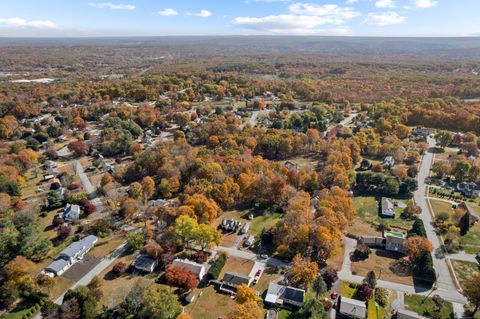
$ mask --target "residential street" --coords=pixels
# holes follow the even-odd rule
[[[246,259],[265,264],[272,266],[281,267],[289,267],[289,263],[284,262],[278,259],[274,258],[261,259],[257,254],[251,252],[240,250],[237,248],[225,247],[221,246],[217,246],[213,250],[224,252],[230,255],[231,256]]]
[[[414,194],[415,202],[422,208],[422,212],[420,216],[424,223],[428,239],[432,244],[434,248],[434,253],[432,253],[434,266],[437,273],[437,285],[438,291],[447,291],[455,299],[466,301],[464,297],[458,292],[451,275],[447,264],[441,253],[438,258],[435,252],[441,250],[441,244],[432,224],[433,220],[429,205],[425,195],[427,190],[427,185],[425,184],[425,180],[428,176],[433,162],[433,156],[432,149],[437,144],[433,138],[428,138],[427,141],[430,148],[423,157],[419,170],[418,177],[418,189]]]

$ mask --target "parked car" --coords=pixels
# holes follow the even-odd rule
[[[338,293],[335,291],[333,291],[330,296],[332,300],[334,300],[338,297]]]
[[[268,255],[266,254],[261,254],[260,257],[262,259],[268,259]]]

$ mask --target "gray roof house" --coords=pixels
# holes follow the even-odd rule
[[[248,236],[244,242],[244,246],[247,247],[248,247],[252,246],[255,242],[255,237],[253,235],[249,235],[251,236]]]
[[[389,169],[393,167],[395,165],[395,161],[393,157],[394,156],[386,156],[384,160],[382,166],[383,164],[383,167],[389,168]]]
[[[291,306],[302,307],[304,303],[305,291],[297,288],[281,285],[273,282],[269,284],[267,292],[265,299],[265,302],[273,305],[282,306]]]
[[[393,202],[389,199],[385,197],[382,197],[381,202],[381,215],[387,217],[395,217],[395,213],[394,206]]]
[[[74,242],[60,252],[59,257],[44,269],[43,274],[53,277],[55,276],[59,276],[67,270],[75,263],[83,258],[88,251],[94,246],[98,239],[96,236],[90,235],[80,240],[75,242]]]
[[[194,273],[200,281],[204,277],[206,273],[206,269],[204,265],[191,261],[187,259],[174,259],[172,263],[174,265],[179,265],[183,266]]]
[[[239,234],[246,234],[248,232],[250,225],[250,223],[245,223],[241,228],[239,232]]]
[[[239,221],[231,219],[223,219],[220,225],[220,228],[225,231],[236,231],[240,223],[239,222]]]
[[[152,273],[158,264],[158,261],[146,255],[141,255],[132,263],[132,267],[137,270],[143,272],[148,273]]]
[[[339,306],[338,310],[340,314],[353,318],[362,319],[366,318],[367,312],[367,310],[366,303],[361,301],[345,297],[341,296],[343,297],[340,297]]]
[[[62,213],[61,217],[67,220],[76,220],[80,218],[80,215],[81,211],[80,210],[80,206],[75,204],[67,204],[64,209]]]
[[[244,284],[249,286],[251,283],[253,278],[250,277],[245,275],[240,274],[233,272],[226,272],[224,276],[222,281],[222,285],[219,290],[222,290],[222,287],[226,286],[230,288],[230,289],[225,289],[231,291],[231,287],[232,288],[236,288],[239,284],[240,285]]]

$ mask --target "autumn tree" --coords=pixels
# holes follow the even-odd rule
[[[257,297],[256,291],[247,285],[243,284],[237,287],[237,292],[236,299],[238,303],[243,304],[249,302],[254,302],[258,303],[261,299],[258,295]]]
[[[135,199],[139,199],[142,197],[143,193],[143,189],[141,184],[137,182],[133,182],[135,183],[130,184],[129,189],[128,191],[131,197]]]
[[[131,219],[134,217],[138,210],[138,206],[137,201],[131,198],[126,198],[121,202],[120,212],[123,217],[127,219]]]
[[[201,194],[195,194],[191,196],[187,196],[183,203],[186,206],[191,207],[197,217],[198,221],[201,223],[206,223],[208,224],[214,221],[217,217],[220,209],[216,203],[212,200],[208,198]]]
[[[190,244],[195,238],[197,233],[198,225],[197,221],[193,218],[186,215],[180,215],[175,221],[174,232],[174,236],[178,243],[185,245]]]
[[[199,282],[195,274],[184,266],[171,264],[167,267],[165,275],[167,282],[170,286],[178,287],[185,291],[189,291],[197,287]]]
[[[142,179],[142,184],[141,182],[142,187],[143,195],[145,202],[152,197],[155,191],[155,184],[154,179],[149,176],[147,176]]]
[[[111,175],[107,172],[105,172],[102,176],[101,183],[101,187],[104,187],[108,184],[114,181],[113,180],[113,179]]]
[[[242,304],[238,303],[234,306],[234,308],[231,313],[230,312],[227,316],[228,319],[256,319],[263,318],[264,316],[264,312],[257,302],[247,302]]]
[[[429,253],[433,251],[433,247],[431,243],[426,238],[419,236],[414,236],[406,239],[404,244],[406,253],[414,264],[419,261],[422,256],[427,252]]]
[[[318,267],[317,263],[309,261],[303,258],[298,254],[292,260],[291,268],[289,273],[290,279],[293,285],[297,287],[303,287],[305,288],[314,281],[317,276],[318,271]]]
[[[87,155],[89,151],[89,147],[88,146],[85,142],[81,140],[77,140],[68,144],[68,147],[71,152],[73,152],[74,156],[79,157]]]
[[[327,286],[322,276],[317,276],[312,285],[312,287],[317,297],[317,299],[319,295],[323,295],[324,294],[328,291]]]
[[[435,136],[436,139],[439,145],[443,148],[444,148],[450,144],[453,140],[453,137],[451,133],[447,131],[439,131]]]
[[[408,202],[402,213],[402,217],[406,219],[414,219],[419,215],[420,215],[422,211],[421,207],[417,205],[414,201],[408,201]]]
[[[210,225],[204,224],[200,224],[196,230],[194,234],[194,240],[196,244],[200,246],[203,250],[210,246],[219,245],[221,241],[222,236],[220,232],[214,227]]]

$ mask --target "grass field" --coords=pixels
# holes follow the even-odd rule
[[[460,245],[466,253],[475,254],[479,252],[480,252],[480,223],[477,223],[472,227],[466,235],[461,237]]]
[[[452,204],[443,201],[432,199],[429,200],[432,208],[435,215],[442,214],[442,213],[452,215],[453,213]]]
[[[227,261],[220,274],[219,278],[222,279],[226,271],[227,272],[233,272],[244,275],[249,275],[249,274],[253,267],[255,261],[240,258],[231,256],[228,256],[228,257]]]
[[[480,268],[478,263],[469,262],[456,260],[452,260],[453,267],[456,275],[462,288],[464,288],[464,284],[469,281],[471,275],[476,273],[480,271]]]
[[[202,293],[195,302],[186,306],[185,310],[191,315],[193,319],[202,319],[219,318],[223,318],[234,308],[235,302],[230,296],[216,292],[213,286],[209,286],[202,290]]]
[[[413,311],[425,317],[432,318],[434,313],[438,309],[432,298],[427,298],[422,296],[412,295],[405,295],[405,305],[406,309]],[[440,311],[441,319],[448,319],[453,318],[453,308],[450,302],[445,301]]]

